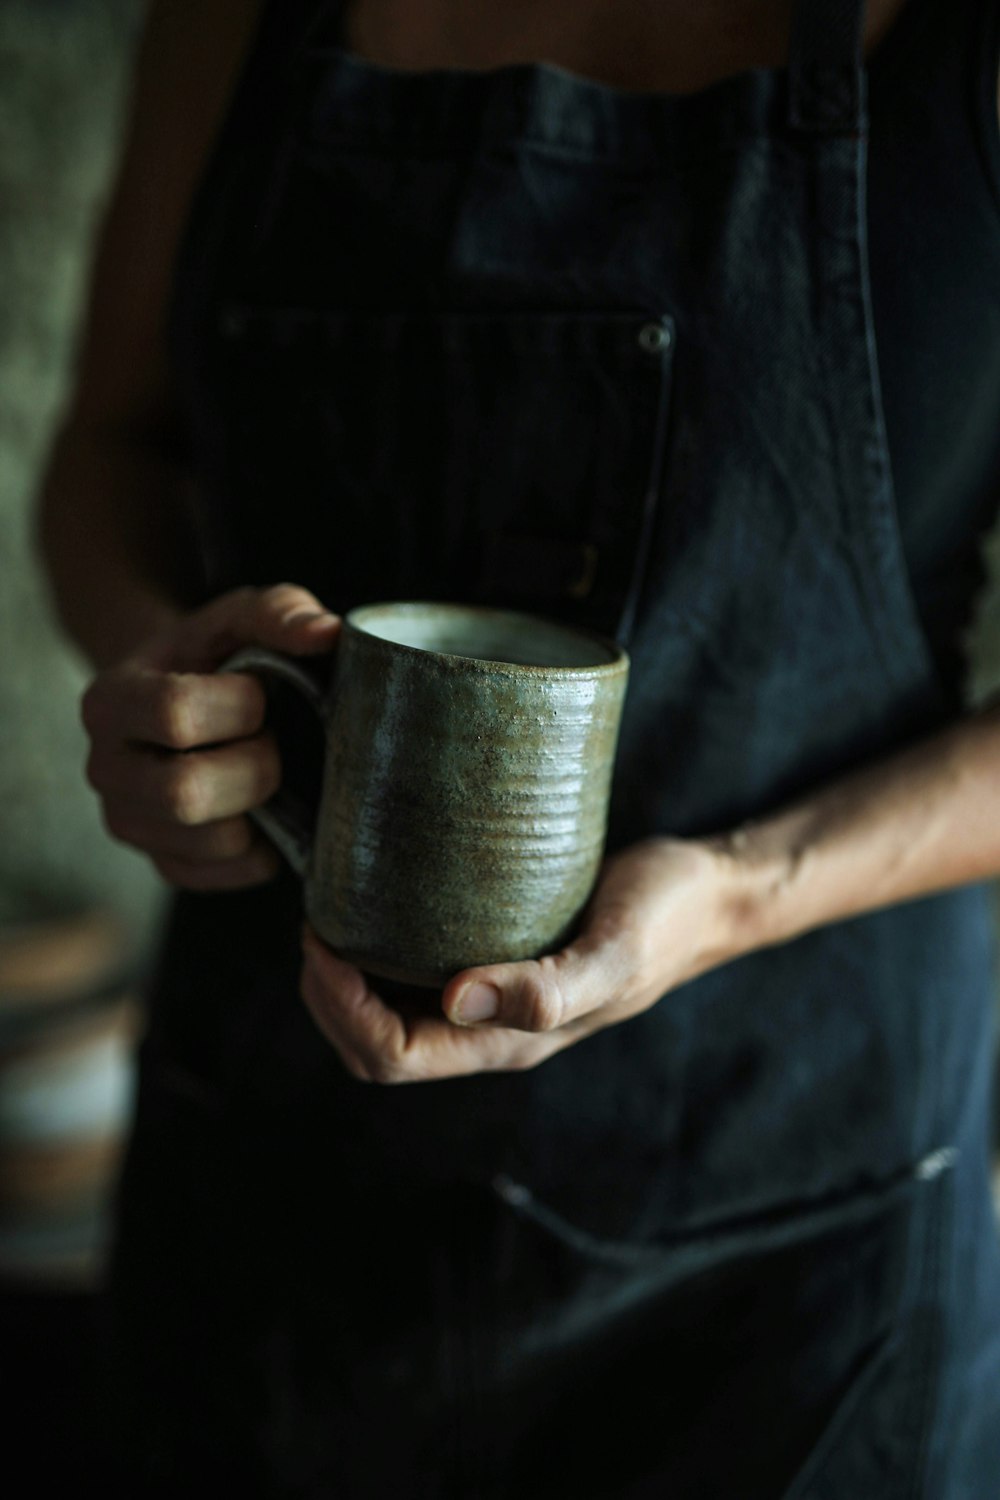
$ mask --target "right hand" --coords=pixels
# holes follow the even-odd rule
[[[267,698],[258,680],[245,673],[215,673],[214,669],[239,647],[256,644],[293,655],[317,655],[333,649],[341,623],[310,592],[293,584],[280,584],[266,589],[240,588],[179,618],[146,642],[127,659],[99,673],[83,696],[82,717],[91,742],[86,776],[101,800],[105,826],[112,837],[147,854],[165,881],[198,891],[237,889],[263,883],[276,873],[281,861],[245,814],[271,798],[281,781],[280,759],[273,737],[263,729]]]

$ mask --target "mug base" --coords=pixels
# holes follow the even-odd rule
[[[402,965],[394,965],[374,956],[340,947],[333,949],[340,958],[360,969],[368,976],[404,986],[427,990],[441,990],[454,973],[460,972],[459,968],[448,971],[415,970]]]

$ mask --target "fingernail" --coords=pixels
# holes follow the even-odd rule
[[[465,1024],[473,1024],[494,1018],[498,1013],[500,996],[499,991],[492,985],[477,982],[470,985],[462,995],[458,1008],[458,1019]]]
[[[283,618],[281,622],[286,627],[298,626],[322,622],[327,623],[334,623],[336,618],[329,610],[301,609],[292,612]]]

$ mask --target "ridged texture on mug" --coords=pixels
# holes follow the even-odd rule
[[[412,653],[381,639],[347,630],[339,651],[322,803],[308,890],[310,918],[329,945],[373,974],[434,985],[469,965],[534,956],[555,948],[570,931],[591,891],[602,856],[614,753],[627,675],[626,660],[589,670],[522,667],[423,653],[416,671]]]

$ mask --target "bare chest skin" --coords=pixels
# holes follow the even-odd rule
[[[394,0],[349,0],[345,24],[347,44],[356,54],[378,64],[404,70],[440,68],[489,69],[508,64],[546,62],[620,89],[690,92],[749,68],[781,66],[786,60],[794,0],[590,0]],[[869,0],[865,44],[870,54],[902,8],[905,0]]]

